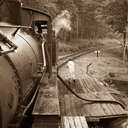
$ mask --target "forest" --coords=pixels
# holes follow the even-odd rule
[[[127,7],[128,9],[127,1],[125,0],[69,0],[58,0],[57,3],[59,10],[63,10],[65,9],[69,11],[72,17],[71,19],[72,23],[72,31],[71,33],[73,37],[84,38],[101,38],[108,37],[113,38],[111,37],[119,36],[123,35],[126,30],[127,26]]]
[[[68,38],[103,38],[107,36],[111,37],[116,36],[122,35],[124,32],[126,28],[127,24],[127,11],[128,5],[127,0],[23,0],[23,3],[29,5],[33,7],[33,6],[39,9],[47,11],[53,16],[53,18],[57,16],[61,11],[65,10],[69,11],[69,12],[71,16],[71,23],[72,29],[70,33],[71,36]],[[69,35],[69,33],[67,32],[68,34],[66,35]],[[62,30],[65,31],[67,30]]]
[[[115,39],[124,45],[127,41],[127,31],[128,17],[127,19],[128,13],[128,0],[21,0],[25,6],[30,6],[47,12],[51,15],[53,20],[63,11],[68,11],[71,17],[70,19],[71,21],[71,29],[70,31],[66,29],[61,29],[57,37],[57,39],[61,40],[60,50],[61,49],[65,49],[67,50],[68,48],[72,50],[72,46],[71,44],[76,42],[76,51],[78,47],[86,47],[89,43],[89,45],[98,44],[96,43],[100,41],[106,43],[105,41],[109,42],[115,40]],[[79,41],[79,45],[81,41],[83,46],[79,46],[77,42]],[[69,44],[66,47],[65,44]]]

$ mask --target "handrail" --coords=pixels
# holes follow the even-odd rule
[[[43,66],[46,67],[46,59],[44,46],[45,45],[45,41],[43,41],[42,44],[42,50],[43,62]]]
[[[0,27],[7,28],[27,28],[32,29],[32,27],[28,26],[16,25],[0,25]]]

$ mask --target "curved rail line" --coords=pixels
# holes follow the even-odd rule
[[[71,54],[66,55],[58,59],[58,64],[57,62],[58,68],[60,68],[64,65],[70,60],[73,60],[81,56],[88,54],[97,50],[105,51],[110,49],[117,48],[121,47],[121,45],[118,46],[115,47],[114,45],[113,47],[111,46],[105,47],[107,46],[92,47],[88,49],[82,50],[79,51]]]
[[[59,60],[58,58],[58,64],[57,62],[58,68],[58,69],[65,65],[69,60],[73,60],[77,58],[86,54],[88,54],[94,51],[99,50],[103,48],[103,46],[101,47],[102,46],[98,47],[93,47],[86,50],[83,50],[70,54],[60,58]]]

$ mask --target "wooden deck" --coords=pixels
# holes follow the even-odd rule
[[[128,115],[128,112],[127,112],[122,108],[120,104],[116,103],[91,103],[79,99],[68,91],[59,80],[59,94],[61,110],[61,115],[66,116],[85,116],[87,120],[95,119],[99,119],[110,118],[119,117]],[[109,89],[105,87],[102,83],[95,79],[87,75],[86,74],[84,79],[79,79],[75,82],[77,83],[69,82],[67,80],[67,82],[72,89],[79,95],[84,98],[88,99],[105,100],[117,101],[111,94],[109,90]],[[115,92],[112,93],[116,93],[116,90]]]
[[[128,115],[128,112],[127,112],[122,108],[120,104],[116,103],[92,103],[85,101],[82,100],[78,98],[69,92],[65,86],[59,81],[57,83],[56,79],[57,81],[56,72],[53,76],[52,80],[47,81],[43,80],[43,81],[40,85],[40,87],[36,102],[32,113],[34,117],[32,128],[84,128],[88,128],[87,122],[99,122],[100,119],[111,118],[126,116]],[[79,95],[84,98],[89,99],[118,101],[111,94],[112,91],[117,94],[118,92],[111,90],[107,88],[101,83],[97,80],[87,75],[85,75],[84,79],[82,78],[75,81],[70,81],[66,80],[66,81],[70,87],[71,88]]]
[[[61,120],[62,124],[62,128],[88,128],[88,125],[85,117],[83,116],[74,116],[76,117],[69,116],[65,116],[63,117],[62,118],[62,122]]]

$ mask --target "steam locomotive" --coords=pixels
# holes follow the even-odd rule
[[[56,46],[54,38],[54,33],[52,30],[52,18],[48,13],[28,7],[23,6],[18,0],[0,0],[0,128],[6,128],[9,126],[10,122],[14,121],[14,117],[23,115],[26,109],[25,106],[28,106],[32,96],[34,95],[36,91],[38,86],[37,86],[42,77],[45,73],[48,74],[48,77],[51,77],[52,73],[52,66],[56,66],[56,57],[57,59],[56,50]],[[126,116],[125,118],[121,119],[114,120],[106,122],[108,128],[108,123],[110,123],[110,128],[118,127],[123,128],[128,127]]]
[[[52,55],[54,45],[53,44],[52,36],[53,36],[51,20],[51,16],[48,14],[38,10],[32,8],[21,6],[20,2],[16,0],[0,0],[0,128],[7,128],[9,123],[10,123],[15,115],[18,114],[22,106],[28,105],[28,100],[34,93],[37,87],[37,85],[41,78],[43,73],[47,73],[51,76],[52,65],[56,64],[55,54],[54,52],[54,60]]]

